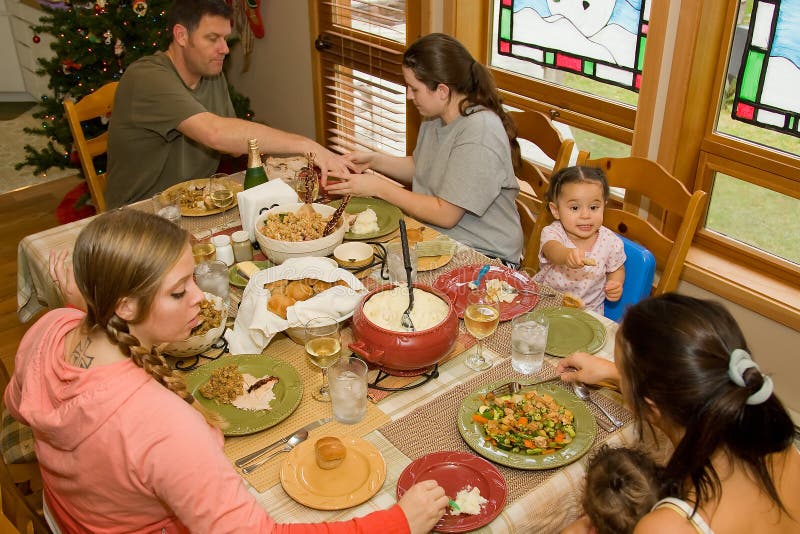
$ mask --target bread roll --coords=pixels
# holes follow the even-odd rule
[[[271,295],[266,308],[271,312],[285,319],[287,318],[286,311],[287,307],[294,305],[296,300],[284,294],[276,293]]]
[[[322,469],[333,469],[339,466],[346,457],[347,450],[341,440],[335,437],[327,436],[318,439],[315,445],[315,452],[317,465]]]
[[[313,296],[314,292],[310,285],[306,284],[305,281],[298,280],[290,281],[286,288],[286,295],[298,301],[303,301]]]
[[[563,295],[562,301],[562,305],[566,307],[583,308],[584,304],[580,298],[569,293]]]

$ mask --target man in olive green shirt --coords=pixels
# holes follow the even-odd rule
[[[232,9],[222,0],[174,0],[169,17],[172,40],[167,50],[139,59],[128,68],[119,82],[109,129],[108,168],[105,196],[109,209],[147,198],[181,181],[208,176],[215,172],[221,153],[239,155],[247,152],[247,139],[256,138],[263,152],[282,153],[314,153],[324,175],[329,171],[346,172],[346,162],[311,139],[272,128],[265,125],[235,118],[222,67],[228,49],[226,38],[231,32]]]

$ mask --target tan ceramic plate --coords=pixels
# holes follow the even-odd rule
[[[426,256],[418,257],[417,268],[418,272],[430,271],[442,267],[451,261],[453,256],[451,255],[441,255],[439,256]]]
[[[198,179],[194,179],[179,183],[164,191],[170,193],[174,192],[178,193],[192,185],[199,187],[207,187],[208,183],[208,178],[202,178]],[[210,209],[200,208],[191,208],[181,205],[181,216],[203,216],[221,213],[223,210],[219,208]],[[230,209],[238,205],[237,193],[243,191],[243,186],[234,180],[223,178],[234,194],[233,204],[226,209]]]
[[[386,477],[386,466],[383,457],[374,445],[360,438],[350,437],[340,437],[347,450],[347,454],[342,464],[333,469],[325,470],[318,467],[315,456],[315,440],[309,440],[301,443],[290,452],[281,467],[280,476],[282,487],[292,499],[306,506],[321,510],[336,510],[349,508],[364,502],[373,496],[381,487]]]

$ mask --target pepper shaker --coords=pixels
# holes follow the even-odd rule
[[[240,230],[233,233],[231,236],[234,258],[237,263],[245,261],[251,261],[253,258],[253,250],[249,238],[249,232],[242,230]]]

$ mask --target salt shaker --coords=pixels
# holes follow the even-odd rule
[[[228,235],[220,234],[222,235],[217,235],[212,238],[212,242],[216,248],[216,259],[224,262],[228,267],[234,264],[234,256],[233,249],[231,245],[231,241]]]
[[[236,262],[252,261],[253,257],[253,250],[249,238],[249,232],[242,230],[240,230],[233,233],[231,237],[234,257]]]

